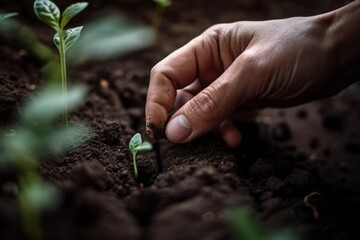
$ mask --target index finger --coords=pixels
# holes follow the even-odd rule
[[[218,45],[217,34],[210,34],[206,33],[194,39],[184,46],[170,54],[170,55],[153,67],[151,72],[146,104],[145,110],[146,118],[146,126],[148,135],[153,138],[160,139],[164,137],[164,130],[173,108],[176,96],[176,90],[186,87],[197,79],[204,85],[208,85],[218,77],[223,71]]]

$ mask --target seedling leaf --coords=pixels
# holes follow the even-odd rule
[[[0,21],[17,15],[19,14],[14,12],[12,13],[0,13]]]
[[[151,143],[150,143],[146,141],[144,142],[140,145],[136,147],[136,150],[139,151],[148,150],[152,150],[152,146]]]
[[[58,33],[56,33],[53,38],[54,43],[59,50],[60,48],[60,38]]]
[[[136,149],[140,144],[141,146],[142,140],[140,133],[136,133],[131,139],[129,143],[129,148],[134,154],[135,150],[137,153]]]
[[[64,33],[64,42],[65,52],[72,46],[74,45],[79,38],[83,26],[79,27],[78,27],[66,30]],[[56,33],[53,38],[53,40],[58,49],[60,48],[60,38],[58,33]]]
[[[49,25],[57,31],[58,31],[59,27],[60,15],[60,11],[56,4],[48,0],[36,0],[34,3],[34,11],[36,15],[40,20]]]
[[[66,8],[62,15],[60,27],[61,27],[62,30],[70,20],[79,13],[83,10],[88,6],[88,3],[86,2],[79,2],[81,3],[77,3],[73,4]]]
[[[67,51],[78,39],[81,33],[83,26],[79,26],[81,27],[78,27],[66,30],[65,33],[64,41],[65,43],[65,51]]]
[[[143,142],[142,143],[142,139],[140,133],[136,133],[131,139],[129,143],[129,148],[132,154],[133,158],[133,160],[134,174],[136,181],[138,177],[137,162],[136,156],[138,151],[146,150],[150,150],[152,149],[152,145],[148,142],[147,141]]]

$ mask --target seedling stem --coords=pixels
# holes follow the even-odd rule
[[[63,101],[63,112],[62,116],[63,120],[65,126],[68,127],[68,123],[67,84],[66,61],[66,52],[78,39],[81,33],[82,27],[78,27],[64,30],[65,27],[71,19],[87,7],[88,3],[86,2],[82,2],[73,4],[66,8],[62,14],[56,4],[49,0],[35,0],[34,5],[34,10],[36,15],[39,19],[47,24],[53,28],[56,32],[53,38],[54,42],[57,47],[59,51],[60,59],[61,78],[61,82]]]
[[[145,141],[143,143],[140,133],[136,133],[131,139],[129,143],[129,148],[132,153],[133,158],[133,162],[134,174],[135,180],[138,180],[137,157],[137,152],[140,151],[148,150],[152,150],[152,146],[149,142]]]

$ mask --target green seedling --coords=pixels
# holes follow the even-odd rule
[[[230,209],[226,212],[225,216],[225,220],[228,224],[233,234],[233,238],[239,240],[296,240],[294,233],[288,230],[271,231],[266,228],[263,223],[254,216],[248,208],[244,207],[237,207]]]
[[[67,61],[69,65],[77,64],[87,60],[95,60],[112,58],[117,57],[148,47],[153,43],[154,37],[153,30],[149,27],[137,23],[117,11],[106,11],[86,23],[86,28],[82,31],[81,36],[72,49],[67,55]]]
[[[18,13],[13,12],[11,13],[0,13],[0,21],[1,21],[8,18],[18,15]]]
[[[62,14],[56,4],[49,0],[35,0],[34,5],[34,11],[36,15],[39,19],[53,28],[56,32],[53,38],[55,44],[59,51],[60,58],[61,80],[62,89],[63,97],[63,121],[66,126],[68,126],[68,117],[66,101],[67,95],[67,85],[66,62],[66,53],[71,46],[77,41],[81,33],[82,26],[69,29],[64,29],[71,19],[83,10],[88,6],[88,2],[82,2],[73,4],[66,8]]]
[[[153,29],[156,35],[158,32],[162,21],[164,10],[164,9],[170,6],[171,5],[171,1],[169,0],[153,0],[156,4],[157,6],[156,11],[153,17],[152,24]]]
[[[72,125],[68,127],[62,126],[54,127],[56,121],[62,113],[62,109],[58,106],[63,100],[61,91],[52,87],[39,92],[21,111],[20,121],[15,127],[10,130],[3,131],[0,135],[0,168],[6,168],[10,167],[16,169],[18,180],[16,185],[17,189],[16,194],[19,204],[20,214],[24,231],[29,239],[41,239],[42,235],[40,224],[40,216],[43,211],[55,206],[59,199],[59,195],[55,188],[42,180],[38,172],[39,161],[43,159],[49,159],[51,155],[58,155],[79,145],[85,141],[88,137],[86,128],[80,125]],[[68,97],[68,103],[69,109],[73,109],[81,103],[85,96],[85,89],[82,87],[69,88]]]
[[[141,137],[140,133],[136,133],[131,139],[129,143],[129,148],[132,154],[133,158],[134,176],[136,180],[138,179],[137,160],[137,153],[140,151],[148,150],[152,150],[152,144],[146,141],[143,142]]]

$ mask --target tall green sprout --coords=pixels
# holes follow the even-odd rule
[[[67,95],[67,84],[66,61],[66,53],[71,46],[77,41],[80,35],[81,31],[83,27],[82,26],[69,29],[64,29],[70,20],[88,6],[88,2],[82,2],[73,4],[66,8],[62,14],[56,4],[49,0],[35,0],[34,5],[34,11],[36,15],[39,19],[53,28],[56,32],[53,38],[55,44],[59,51],[60,59],[61,76],[61,80],[63,99],[63,121],[66,126],[68,126]]]

